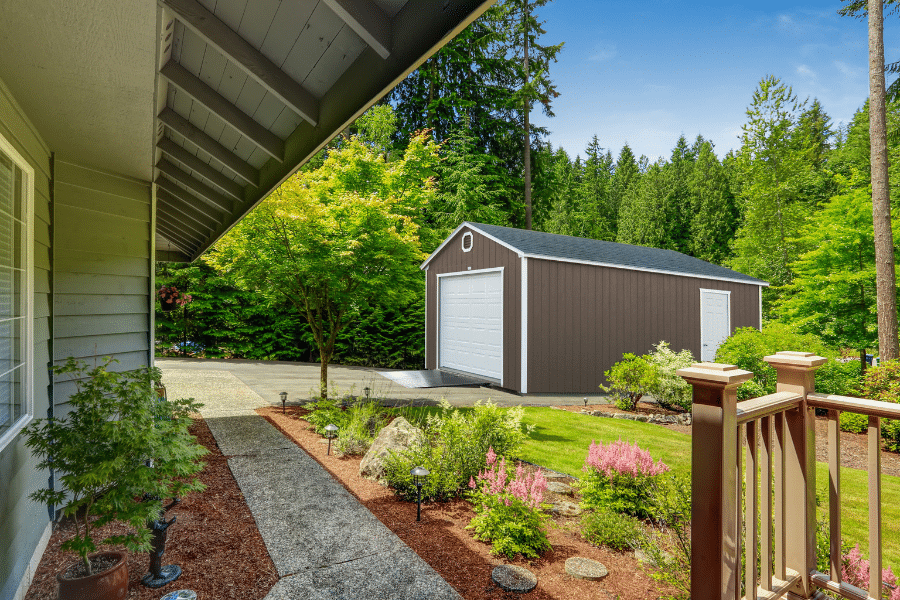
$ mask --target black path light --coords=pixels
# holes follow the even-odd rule
[[[416,521],[421,521],[421,489],[423,484],[429,473],[429,471],[423,467],[417,466],[410,471],[410,472],[414,479],[417,490],[417,517]]]
[[[364,391],[366,398],[367,402],[369,401],[370,391],[371,391],[369,387],[367,385],[364,389]]]
[[[283,409],[283,414],[285,414],[285,410],[286,402],[288,394],[286,391],[284,391],[280,393],[280,396]]]
[[[326,435],[328,439],[328,449],[327,454],[330,455],[331,440],[334,436],[338,429],[337,425],[331,424],[327,424],[324,429],[326,430]]]

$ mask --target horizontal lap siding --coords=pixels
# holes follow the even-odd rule
[[[752,285],[529,258],[528,279],[528,393],[599,393],[598,385],[606,383],[602,373],[621,359],[624,353],[646,354],[660,341],[667,341],[674,350],[689,349],[696,358],[700,353],[700,289],[731,290],[731,329],[759,326],[759,287]]]
[[[438,306],[437,274],[504,267],[503,295],[504,299],[503,318],[503,377],[504,387],[519,391],[521,380],[521,260],[516,253],[473,231],[473,246],[471,252],[464,252],[461,247],[461,236],[470,229],[464,228],[457,233],[428,265],[426,284],[427,288],[426,349],[426,369],[437,369]]]
[[[112,356],[119,360],[115,370],[132,369],[150,364],[150,285],[153,263],[151,257],[151,194],[149,185],[66,162],[57,159],[55,195],[55,240],[54,359],[58,364],[70,356],[87,360],[91,365],[102,356]],[[68,382],[61,380],[57,382],[55,398],[57,405],[64,404],[73,390]]]
[[[32,358],[34,417],[47,417],[49,404],[49,328],[50,306],[49,282],[50,256],[50,154],[49,149],[2,81],[0,81],[0,135],[23,156],[34,170],[35,178],[33,223],[34,227],[33,264],[35,286],[32,298],[34,314],[34,353]],[[0,451],[0,565],[0,598],[12,598],[29,567],[28,563],[36,549],[49,522],[49,518],[46,507],[29,500],[28,495],[46,484],[48,472],[36,469],[37,461],[25,446],[23,435],[19,436]]]

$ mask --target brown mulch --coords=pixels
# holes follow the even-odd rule
[[[362,457],[326,455],[327,447],[300,417],[308,411],[298,408],[289,409],[284,417],[280,408],[269,407],[256,410],[317,461],[350,491],[360,502],[429,564],[467,600],[490,600],[510,598],[541,600],[574,600],[601,599],[642,600],[661,596],[656,586],[631,553],[621,553],[591,546],[577,534],[578,519],[555,518],[548,537],[554,549],[535,561],[520,559],[512,561],[490,555],[490,545],[473,539],[470,531],[464,529],[474,515],[471,504],[465,500],[423,504],[421,522],[416,523],[416,505],[398,500],[388,488],[359,476],[358,470]],[[538,587],[526,594],[506,593],[491,582],[491,571],[498,564],[513,564],[526,567],[538,576]],[[601,561],[611,573],[601,582],[590,582],[573,578],[564,572],[564,561],[575,555]]]
[[[167,521],[177,515],[177,521],[169,528],[163,565],[174,564],[182,567],[183,573],[179,579],[159,589],[146,588],[140,579],[149,572],[149,554],[129,554],[129,600],[155,600],[174,590],[191,589],[197,592],[200,599],[262,599],[279,578],[240,490],[206,423],[198,417],[190,431],[211,452],[205,457],[206,465],[199,477],[208,488],[203,492],[190,494],[166,514]],[[76,560],[75,554],[61,552],[58,546],[74,532],[74,524],[64,519],[53,533],[25,599],[30,600],[49,600],[56,597],[56,573]],[[126,526],[112,522],[101,530],[102,537],[126,531]]]
[[[868,470],[868,434],[858,434],[841,431],[840,437],[841,457],[841,466],[866,471]],[[816,416],[816,461],[828,463],[827,444],[827,417]],[[883,475],[900,476],[900,454],[882,449],[881,465]],[[617,408],[612,404],[582,406],[578,405],[557,407],[572,412],[579,412],[583,410],[594,411],[600,411],[608,413],[625,412]],[[648,403],[639,402],[636,411],[630,411],[636,414],[677,414]],[[668,429],[691,435],[692,426],[674,425],[660,425]]]

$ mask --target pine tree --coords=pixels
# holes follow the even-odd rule
[[[690,254],[700,259],[719,264],[724,264],[731,254],[730,244],[733,239],[737,224],[738,213],[735,203],[735,199],[730,189],[724,167],[718,160],[713,151],[712,143],[704,140],[699,146],[698,155],[689,182],[693,216],[690,223]]]

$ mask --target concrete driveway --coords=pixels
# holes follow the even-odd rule
[[[220,401],[239,410],[265,405],[280,405],[280,392],[288,391],[288,404],[296,404],[317,396],[321,366],[316,363],[215,359],[156,358],[156,364],[163,372],[163,383],[180,397],[185,397],[196,386],[203,386],[205,394],[206,402],[210,402],[209,393],[221,384],[222,394]],[[477,400],[491,400],[501,406],[530,405],[583,405],[585,395],[521,395],[489,387],[455,387],[407,389],[377,374],[380,369],[330,365],[328,371],[330,387],[339,396],[349,395],[364,396],[364,388],[369,387],[371,397],[397,403],[435,404],[444,398],[455,406],[471,406]],[[235,387],[227,383],[233,376],[247,386],[235,397]],[[606,403],[606,397],[598,393],[588,396],[588,404]],[[227,406],[220,406],[222,410],[228,411]]]

